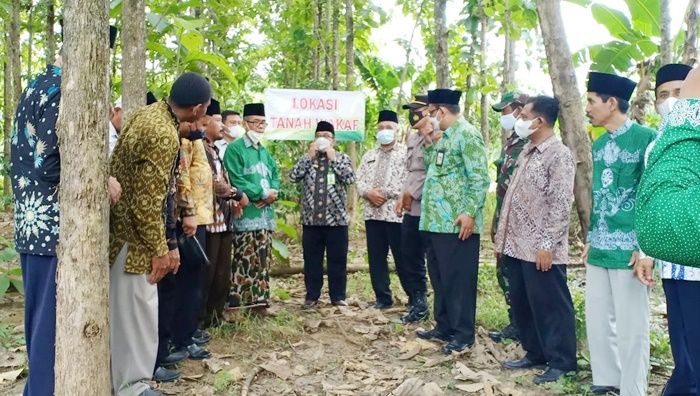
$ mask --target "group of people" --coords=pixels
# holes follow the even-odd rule
[[[222,110],[206,77],[187,72],[176,79],[167,98],[159,101],[149,92],[146,106],[134,111],[124,123],[120,100],[112,108],[108,138],[110,161],[110,327],[112,387],[115,395],[160,395],[150,381],[172,381],[180,377],[171,367],[184,359],[207,359],[208,328],[221,324],[224,310],[247,309],[265,315],[270,301],[271,236],[276,227],[274,204],[280,194],[280,174],[274,158],[261,142],[267,124],[263,103],[246,103],[242,113]],[[402,288],[408,296],[408,308],[401,320],[413,324],[429,318],[427,274],[432,284],[434,328],[415,332],[418,338],[443,342],[443,353],[463,352],[474,344],[482,210],[490,184],[484,138],[460,113],[461,91],[437,88],[403,106],[413,131],[401,142],[397,112],[380,110],[376,125],[377,146],[364,154],[356,172],[349,156],[336,150],[335,125],[319,121],[312,144],[291,170],[289,179],[300,184],[305,293],[304,310],[318,306],[323,284],[323,261],[326,256],[330,304],[345,307],[348,246],[348,186],[355,183],[363,204],[371,283],[376,297],[370,308],[387,309],[394,305],[389,279],[388,256],[390,250]],[[687,75],[700,79],[687,65],[672,64],[663,66],[656,75],[656,107],[662,118],[661,134],[631,121],[627,114],[636,83],[618,75],[590,72],[586,112],[591,123],[608,131],[593,143],[593,202],[584,255],[586,266],[586,325],[593,377],[592,394],[646,395],[649,362],[649,296],[654,260],[641,251],[636,234],[661,258],[685,263],[678,251],[697,256],[694,246],[672,246],[688,235],[658,242],[658,223],[666,233],[679,232],[658,214],[668,212],[681,223],[684,208],[672,201],[662,208],[655,195],[696,154],[686,149],[676,153],[673,144],[690,140],[698,125],[697,101],[680,99]],[[574,307],[567,284],[570,215],[578,159],[554,134],[561,107],[556,98],[508,93],[494,107],[508,136],[497,164],[497,205],[490,232],[497,256],[498,279],[509,307],[510,325],[489,335],[496,341],[508,338],[519,341],[526,354],[522,359],[503,362],[505,369],[545,368],[533,378],[536,384],[554,381],[577,369]],[[56,249],[59,239],[59,185],[61,168],[56,123],[60,106],[61,56],[26,87],[18,106],[12,132],[11,176],[15,197],[16,249],[20,253],[25,291],[25,331],[30,372],[24,394],[52,395],[54,382]],[[667,300],[670,339],[676,366],[663,395],[700,394],[700,349],[694,333],[699,323],[692,309],[700,298],[700,272],[695,268],[659,261]],[[691,233],[697,219],[675,226]],[[665,152],[673,153],[679,162],[669,164]]]

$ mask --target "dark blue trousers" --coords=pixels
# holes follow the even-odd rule
[[[663,396],[700,395],[700,338],[700,316],[697,311],[700,304],[700,281],[688,281],[663,279],[662,281],[667,303],[668,327],[672,352],[675,364],[673,372],[664,389]]]
[[[397,262],[396,270],[402,285],[409,298],[409,304],[413,303],[415,297],[421,295],[425,295],[427,289],[426,272],[426,255],[422,236],[419,230],[419,225],[420,217],[404,214],[401,229],[401,253],[404,259],[400,262]]]
[[[23,283],[25,291],[25,335],[29,369],[29,374],[24,390],[24,396],[45,396],[54,394],[55,331],[56,325],[56,280],[57,256],[44,256],[25,254],[20,254]]]
[[[172,315],[170,333],[171,331],[172,342],[176,348],[181,348],[193,344],[192,335],[197,330],[202,301],[202,290],[205,276],[208,272],[208,268],[198,263],[192,263],[182,258],[178,273],[174,275],[175,290],[173,293],[172,305],[170,309]],[[206,246],[206,226],[198,226],[195,236],[203,248]],[[160,304],[167,304],[170,302],[160,302]],[[179,227],[177,231],[182,231]]]
[[[576,350],[575,317],[572,299],[566,281],[566,265],[554,265],[547,272],[537,271],[535,263],[504,256],[504,264],[509,265],[509,276],[513,315],[520,334],[521,345],[527,353],[527,358],[536,363],[547,363],[549,367],[567,371],[577,371]]]

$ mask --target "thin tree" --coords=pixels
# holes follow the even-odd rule
[[[548,62],[550,75],[552,82],[554,94],[560,101],[560,128],[564,143],[571,149],[577,163],[574,191],[577,212],[584,238],[587,232],[590,220],[592,187],[591,180],[592,165],[591,150],[591,143],[585,129],[583,108],[568,44],[561,15],[560,4],[559,0],[537,0],[537,10]]]
[[[121,37],[122,47],[122,100],[125,120],[136,110],[146,104],[146,52],[145,5],[144,0],[124,0],[122,7],[122,33]]]
[[[54,0],[47,0],[47,7],[46,30],[46,54],[45,52],[46,59],[46,63],[50,64],[54,62],[56,54],[56,45],[54,32],[55,18],[55,7]]]
[[[486,64],[487,42],[487,34],[489,21],[484,11],[483,4],[480,3],[479,11],[480,29],[480,38],[479,42],[480,50],[479,64],[480,70],[480,81],[483,83],[486,79]],[[482,92],[480,100],[480,128],[483,139],[488,152],[490,146],[489,125],[488,113],[489,109],[488,102],[488,98],[487,94]]]
[[[332,45],[331,70],[331,90],[339,90],[339,74],[340,52],[339,26],[340,16],[340,0],[332,0],[332,24],[331,22],[333,36]]]
[[[505,40],[504,53],[504,70],[501,89],[502,92],[506,92],[512,89],[515,82],[516,61],[515,58],[515,48],[516,40],[513,39],[511,15],[509,0],[505,0],[504,26],[505,35],[504,33]]]
[[[351,91],[355,88],[354,61],[354,28],[353,11],[354,7],[353,0],[345,0],[345,10],[346,34],[345,41],[346,85],[345,83],[346,90]],[[354,224],[356,209],[358,205],[358,199],[355,187],[351,184],[349,191],[349,196],[348,209],[350,222]],[[348,155],[350,156],[353,166],[356,167],[357,163],[357,151],[356,144],[354,141],[348,143]]]
[[[436,80],[437,88],[448,88],[451,86],[448,50],[448,41],[449,37],[446,22],[446,0],[435,0],[434,7],[435,35],[435,52],[436,74]]]
[[[11,7],[11,14],[9,24],[9,30],[6,43],[7,53],[8,59],[6,65],[8,69],[7,77],[9,77],[10,83],[5,87],[9,88],[3,92],[5,96],[9,96],[6,107],[10,118],[6,122],[6,128],[10,127],[14,116],[13,112],[18,102],[21,95],[21,84],[20,33],[20,9],[21,5],[19,0],[12,0]],[[5,133],[3,137],[3,150],[4,158],[9,160],[10,156],[11,147],[10,143],[11,133]],[[11,181],[9,177],[4,177],[3,186],[5,195],[8,196],[12,193]]]
[[[698,7],[700,3],[700,0],[689,0],[688,7],[685,16],[686,33],[683,48],[682,63],[690,65],[694,65],[698,58],[697,53],[698,27]]]
[[[66,0],[64,4],[64,34],[61,102],[58,123],[61,169],[59,198],[61,203],[57,280],[57,316],[56,331],[55,394],[60,395],[107,395],[111,393],[109,361],[108,292],[108,241],[109,205],[107,191],[107,166],[106,133],[108,129],[109,75],[108,20],[109,0]]]
[[[671,28],[670,0],[660,0],[660,30],[661,34],[660,51],[660,60],[662,65],[671,63],[672,59]]]

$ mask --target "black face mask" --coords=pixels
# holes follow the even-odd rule
[[[409,122],[412,127],[416,124],[424,117],[422,113],[411,109],[409,111],[409,117],[408,115]]]

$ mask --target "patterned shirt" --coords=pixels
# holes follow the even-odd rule
[[[138,110],[130,117],[121,134],[111,158],[111,173],[122,185],[122,195],[120,201],[110,209],[110,262],[114,262],[118,253],[125,243],[129,244],[125,273],[146,274],[151,272],[151,259],[155,256],[162,256],[168,252],[165,235],[166,199],[175,169],[179,145],[176,119],[166,102],[159,102]]]
[[[231,232],[233,228],[232,226],[233,216],[232,200],[227,199],[231,186],[228,180],[228,174],[224,169],[223,165],[216,142],[212,142],[205,138],[204,141],[204,146],[212,174],[213,182],[213,192],[212,197],[213,201],[214,213],[213,222],[206,226],[206,231],[210,233],[216,233]]]
[[[178,207],[188,210],[193,207],[197,225],[207,225],[213,223],[214,208],[213,199],[213,180],[211,167],[207,157],[203,139],[197,139],[193,140],[185,139],[181,139],[179,173],[177,180],[177,197]]]
[[[538,250],[546,250],[552,252],[554,264],[568,264],[568,235],[570,216],[573,199],[573,190],[575,171],[575,163],[571,151],[553,136],[536,146],[528,142],[517,162],[517,170],[504,199],[502,217],[503,222],[497,232],[495,245],[498,252],[524,261],[535,262]]]
[[[639,188],[636,226],[640,245],[644,252],[655,258],[692,267],[700,267],[700,244],[697,239],[700,234],[700,162],[697,157],[700,150],[700,99],[683,99],[678,101],[671,112],[664,120],[660,128],[664,132],[649,156],[649,160]]]
[[[406,146],[396,142],[389,151],[384,151],[380,146],[365,153],[357,172],[357,189],[360,196],[367,200],[367,194],[371,189],[379,188],[383,190],[385,194],[386,202],[379,207],[374,207],[367,201],[364,208],[364,220],[375,220],[398,223],[402,223],[402,218],[396,215],[394,208],[395,201],[401,193],[406,175]]]
[[[426,173],[424,155],[424,139],[419,133],[413,133],[408,137],[407,150],[406,167],[407,175],[403,190],[411,195],[412,199],[411,207],[408,215],[419,217],[421,213],[421,203],[423,188]]]
[[[488,170],[487,156],[482,136],[474,127],[460,116],[451,127],[444,131],[442,139],[425,148],[425,160],[427,171],[423,194],[420,230],[429,232],[458,234],[460,228],[454,223],[459,214],[465,214],[475,219],[474,234],[480,234],[483,226],[482,211],[487,192],[490,185]]]
[[[302,182],[302,224],[308,226],[348,226],[347,203],[347,187],[354,182],[355,178],[350,157],[342,153],[337,153],[335,161],[329,161],[325,155],[318,155],[312,159],[306,154],[299,160],[290,173],[290,178],[295,182]]]
[[[606,133],[595,141],[592,148],[593,164],[592,196],[593,204],[587,241],[590,245],[588,264],[611,269],[629,269],[629,261],[633,252],[639,250],[634,224],[638,185],[644,168],[643,156],[647,147],[655,137],[655,131],[627,120],[618,130]]]
[[[55,256],[59,235],[59,197],[60,167],[59,144],[56,129],[60,101],[61,71],[59,67],[51,65],[44,72],[31,81],[20,98],[12,128],[11,143],[10,172],[15,202],[14,208],[16,249],[19,253],[49,256]]]
[[[516,133],[512,133],[507,140],[501,156],[495,163],[497,170],[496,208],[495,208],[493,224],[497,227],[503,202],[514,172],[518,158],[527,142],[525,139],[521,139]]]

